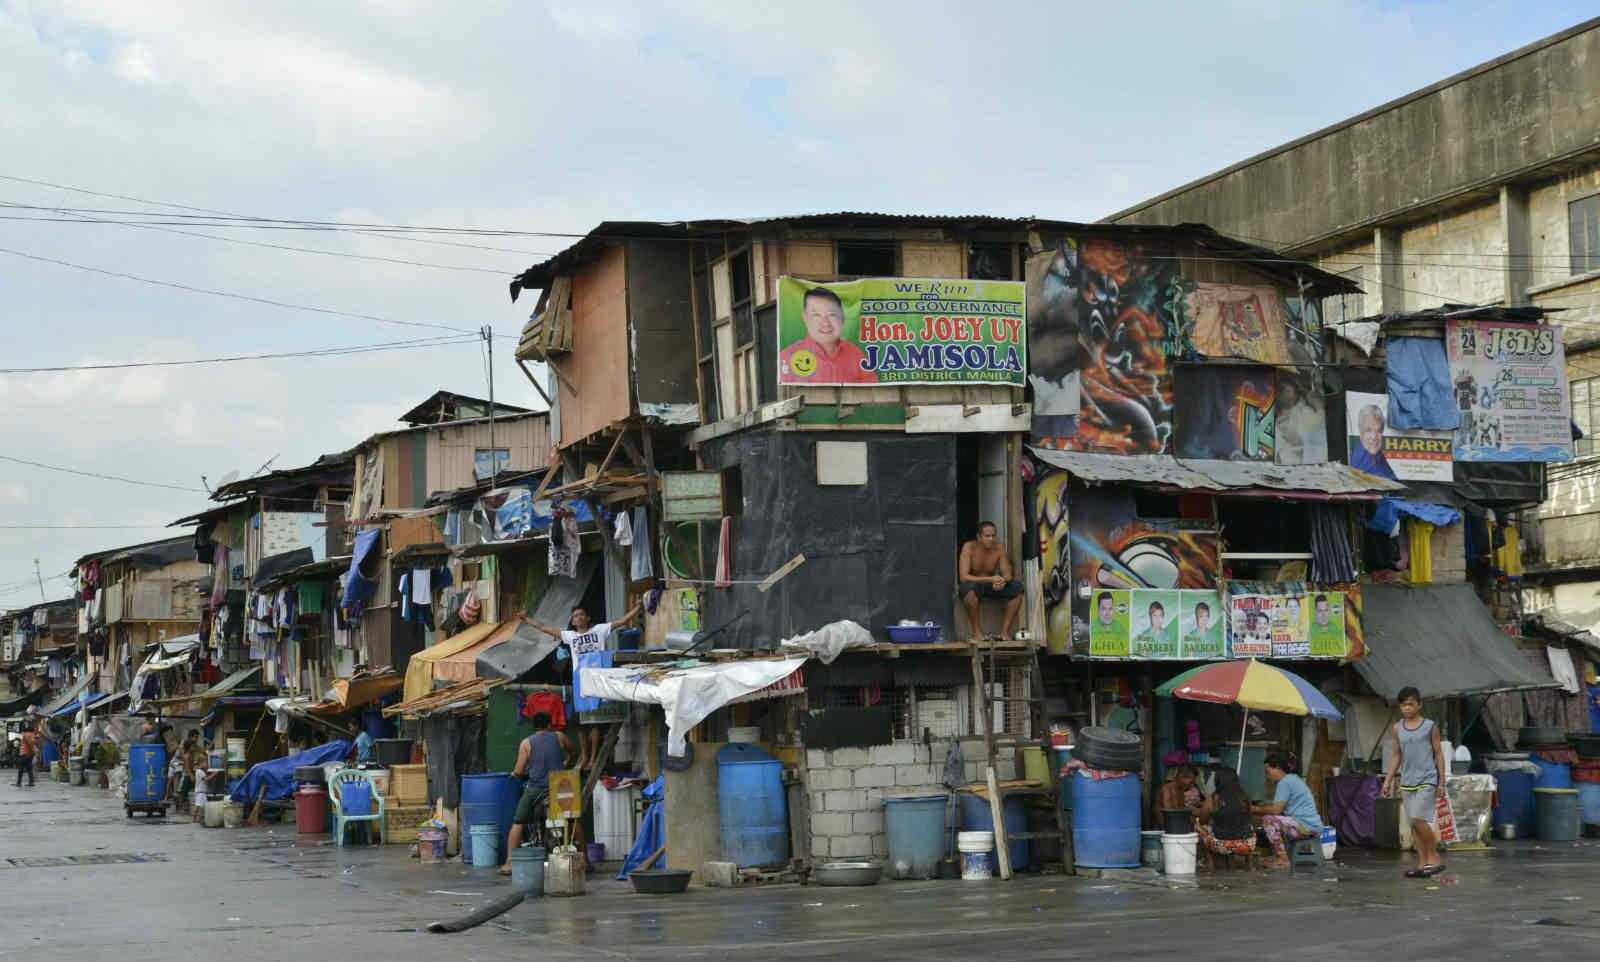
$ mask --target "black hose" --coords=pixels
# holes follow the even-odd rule
[[[452,933],[464,931],[477,926],[506,912],[518,905],[527,897],[525,892],[515,892],[490,903],[460,918],[448,921],[431,923],[426,928],[427,932],[442,933]]]

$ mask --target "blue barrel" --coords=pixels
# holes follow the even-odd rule
[[[1492,819],[1494,826],[1508,824],[1514,826],[1517,838],[1533,838],[1536,830],[1534,799],[1534,775],[1521,771],[1495,772],[1497,787]]]
[[[41,739],[40,752],[40,762],[47,769],[60,758],[60,751],[54,740],[47,737]]]
[[[733,742],[718,751],[720,829],[724,860],[735,862],[740,868],[774,866],[787,863],[791,854],[786,792],[782,782],[783,764],[755,745]]]
[[[1541,842],[1563,842],[1576,840],[1580,833],[1579,792],[1570,788],[1536,788],[1534,792],[1537,818],[1537,836]]]
[[[165,745],[155,744],[136,744],[128,747],[128,765],[129,777],[126,790],[126,800],[132,804],[153,804],[163,802],[166,794],[167,749]]]
[[[991,806],[987,797],[975,793],[963,792],[958,795],[961,831],[994,831]],[[1020,795],[1005,798],[1003,805],[1004,824],[1008,837],[1027,833],[1027,815],[1024,800]],[[1009,856],[1013,871],[1021,871],[1027,867],[1029,859],[1029,842],[1025,839],[1011,840],[1008,845]]]
[[[1569,789],[1573,787],[1573,782],[1570,764],[1550,762],[1540,758],[1536,755],[1530,755],[1529,760],[1540,769],[1540,774],[1535,781],[1533,787],[1537,789],[1544,788]]]
[[[884,811],[889,859],[889,875],[897,879],[926,879],[937,877],[939,864],[945,854],[947,793],[891,797],[884,798]]]
[[[1080,771],[1074,773],[1072,780],[1072,832],[1076,866],[1092,868],[1134,868],[1140,865],[1141,839],[1141,780],[1136,776],[1097,780]]]
[[[463,776],[461,784],[461,838],[470,840],[472,827],[481,824],[493,824],[497,833],[496,860],[503,860],[505,856],[504,845],[525,783],[508,773],[499,772]],[[463,862],[474,864],[470,846],[462,844]]]
[[[1600,825],[1600,783],[1579,782],[1574,786],[1578,789],[1582,823],[1586,825]]]

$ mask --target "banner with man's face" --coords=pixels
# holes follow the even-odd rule
[[[838,386],[886,384],[1025,384],[1028,370],[1024,282],[877,277],[837,283],[818,283],[786,276],[778,281],[778,383],[797,386]]]

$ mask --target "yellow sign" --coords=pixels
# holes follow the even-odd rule
[[[582,798],[581,775],[578,769],[553,771],[549,773],[548,796],[549,819],[578,818],[582,816]]]

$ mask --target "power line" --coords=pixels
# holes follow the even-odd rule
[[[437,323],[406,321],[368,314],[296,304],[231,292],[204,288],[84,265],[7,248],[0,248],[1,253],[39,262],[48,263],[93,273],[157,286],[294,310],[360,319],[403,326],[446,330],[461,333],[478,333],[467,329]]]
[[[39,523],[35,524],[0,524],[0,529],[7,530],[90,530],[113,529],[163,529],[169,526],[163,523],[147,524],[110,524],[88,523],[84,524],[66,523]]]
[[[177,219],[189,223],[202,223],[207,226],[250,226],[263,225],[336,229],[343,230],[389,232],[399,234],[420,233],[482,237],[531,237],[565,239],[581,239],[589,235],[582,233],[543,231],[524,231],[489,228],[447,227],[348,221],[331,221],[308,219],[256,217],[212,214],[154,214],[142,211],[119,209],[57,207],[9,203],[0,203],[1,208],[83,214],[104,214],[145,219],[159,216]]]
[[[207,493],[203,488],[184,486],[167,483],[146,481],[119,476],[103,474],[39,462],[0,454],[0,461],[12,462],[63,473],[150,487],[190,492]]]
[[[270,359],[331,356],[384,351],[435,347],[469,343],[481,340],[480,335],[457,335],[328,349],[224,356],[186,360],[109,362],[105,363],[18,368],[0,368],[0,374],[20,374],[51,373],[90,370],[105,370],[198,365]]]

